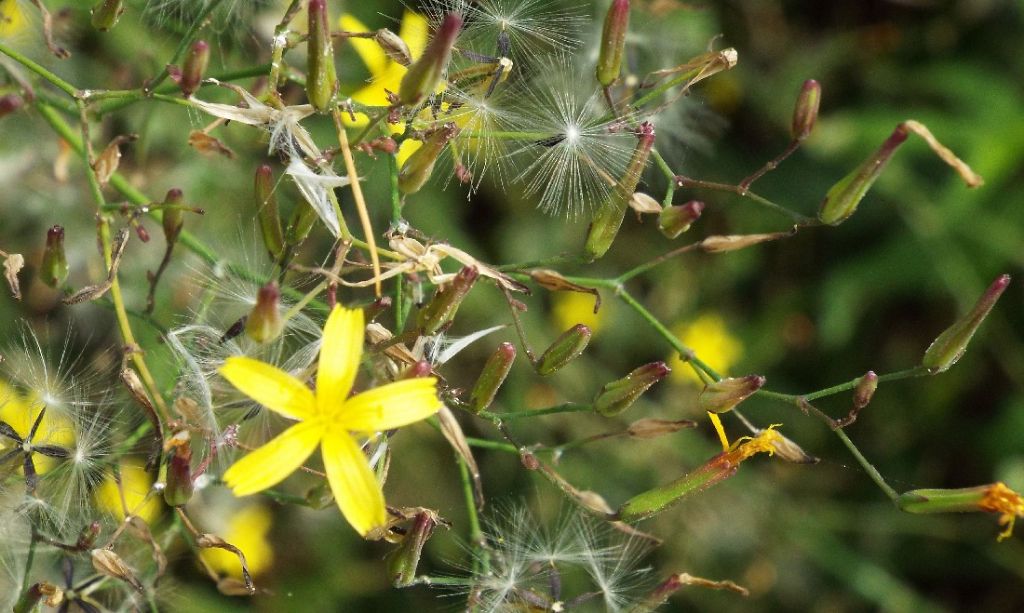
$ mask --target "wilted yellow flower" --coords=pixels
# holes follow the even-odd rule
[[[428,377],[398,381],[349,397],[359,367],[364,335],[363,310],[349,310],[337,305],[331,313],[324,327],[318,367],[316,391],[311,391],[304,382],[269,364],[246,357],[230,357],[220,370],[221,374],[238,389],[269,409],[297,423],[261,447],[237,461],[222,476],[237,496],[253,494],[276,485],[301,466],[317,447],[321,447],[325,471],[336,501],[346,520],[363,536],[375,535],[386,526],[387,516],[381,487],[354,435],[361,437],[407,425],[433,415],[442,406],[436,395],[436,378]]]
[[[698,358],[723,375],[728,373],[738,362],[743,352],[742,342],[731,334],[723,318],[716,313],[703,313],[693,320],[680,323],[673,327],[673,332],[682,343],[693,350]],[[702,383],[692,368],[677,355],[673,355],[669,363],[672,369],[672,377],[678,382]]]
[[[130,514],[137,515],[150,525],[159,517],[163,507],[160,495],[150,495],[154,481],[141,463],[127,461],[120,464],[120,489],[112,474],[108,476],[93,493],[96,506],[121,520],[125,518],[125,506]],[[124,505],[122,505],[121,494],[122,490],[124,495]]]
[[[552,294],[552,314],[555,321],[555,325],[558,330],[566,330],[577,324],[583,324],[587,326],[594,332],[599,331],[605,323],[607,305],[598,312],[594,314],[595,297],[590,294],[572,291],[560,291]]]
[[[237,547],[244,553],[250,573],[257,576],[271,567],[274,556],[273,550],[267,538],[272,522],[271,512],[262,504],[251,504],[232,514],[228,520],[226,529],[219,535],[226,541]],[[238,558],[234,553],[218,548],[207,548],[200,551],[200,556],[214,571],[241,580],[243,578]]]

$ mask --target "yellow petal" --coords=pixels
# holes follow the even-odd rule
[[[264,490],[282,481],[299,467],[314,451],[322,436],[322,424],[316,421],[295,424],[264,445],[235,462],[223,475],[223,479],[237,496],[244,496]]]
[[[426,17],[407,9],[404,13],[399,32],[399,36],[409,47],[411,56],[415,60],[419,58],[425,49],[428,40],[429,30],[429,24]]]
[[[357,395],[346,402],[342,411],[337,417],[337,423],[346,430],[360,432],[374,432],[396,428],[425,419],[438,411],[442,405],[436,395],[436,379],[432,377],[424,377],[404,380],[388,384]]]
[[[422,146],[422,141],[411,139],[406,139],[400,144],[396,159],[397,163],[399,167],[403,166],[412,154]]]
[[[346,309],[337,304],[330,314],[324,328],[320,353],[317,380],[317,402],[322,414],[329,414],[342,406],[351,388],[356,376],[361,356],[364,335],[363,314],[361,309]]]
[[[236,356],[227,359],[219,371],[223,377],[243,393],[264,406],[288,418],[298,420],[308,419],[316,415],[316,404],[313,392],[300,381],[289,374],[269,364],[248,357]]]
[[[372,38],[362,38],[350,37],[348,40],[355,50],[367,68],[371,76],[376,76],[385,69],[389,61],[385,53]],[[341,30],[349,32],[367,32],[368,28],[361,21],[351,14],[345,13],[338,19]]]
[[[386,513],[383,492],[368,464],[367,459],[353,438],[343,431],[335,430],[325,435],[322,448],[323,460],[329,483],[341,512],[347,521],[363,536],[385,526],[386,522]]]

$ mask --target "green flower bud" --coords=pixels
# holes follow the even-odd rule
[[[39,272],[39,278],[48,286],[55,288],[63,284],[69,276],[69,269],[64,246],[64,228],[59,225],[53,225],[47,232],[45,248]]]
[[[547,376],[559,370],[582,354],[591,339],[592,331],[587,325],[577,324],[558,337],[543,353],[535,365],[536,371],[543,376]]]
[[[449,123],[432,133],[422,145],[406,161],[399,173],[398,186],[402,193],[411,194],[419,191],[430,177],[436,162],[446,145],[458,132],[458,127],[453,123]]]
[[[434,528],[438,522],[436,515],[429,511],[421,511],[415,517],[408,533],[396,550],[389,554],[388,567],[393,586],[398,588],[407,587],[413,584],[424,546],[432,534]]]
[[[487,360],[471,392],[469,402],[472,412],[477,413],[489,407],[511,369],[517,354],[515,346],[508,342],[503,342],[493,354]]]
[[[115,26],[124,9],[123,4],[123,0],[100,0],[102,1],[93,8],[91,20],[93,27],[100,31],[106,31]]]
[[[162,215],[163,213],[162,223],[165,239],[168,244],[175,243],[183,227],[184,221],[183,198],[183,194],[181,190],[176,188],[172,188],[167,193],[163,202]]]
[[[866,193],[877,179],[897,149],[908,137],[908,130],[901,123],[877,151],[849,174],[834,185],[827,193],[819,208],[818,219],[823,223],[829,225],[838,225],[851,216]]]
[[[962,357],[971,339],[1008,285],[1010,281],[1010,276],[1005,274],[995,280],[980,298],[970,312],[951,326],[936,338],[926,351],[920,364],[933,373],[943,372],[952,366]]]
[[[791,136],[796,141],[802,141],[809,136],[815,125],[818,114],[821,96],[821,85],[815,80],[811,79],[804,82],[795,107],[791,127]]]
[[[436,90],[450,58],[453,46],[462,26],[462,18],[455,14],[447,14],[421,57],[408,70],[401,81],[398,94],[400,103],[407,106],[416,106]]]
[[[271,259],[278,260],[284,252],[284,239],[280,221],[274,187],[273,171],[269,165],[265,164],[257,168],[254,180],[254,186],[257,208],[257,216],[263,240]]]
[[[287,245],[293,248],[301,244],[308,236],[313,226],[318,219],[317,213],[305,199],[300,199],[296,204],[289,221],[286,233],[286,239]]]
[[[246,320],[245,327],[246,334],[257,343],[262,343],[270,341],[276,338],[281,334],[284,325],[279,310],[280,291],[276,282],[272,281],[259,289],[256,303]]]
[[[167,464],[166,485],[163,491],[164,500],[169,506],[176,507],[183,506],[188,503],[194,493],[194,487],[190,463],[191,459],[191,450],[186,442],[185,444],[175,446]]]
[[[601,86],[608,87],[618,79],[622,64],[629,19],[629,0],[613,0],[605,17],[596,70],[596,77]]]
[[[873,371],[869,371],[859,379],[854,390],[854,394],[853,403],[855,411],[859,411],[867,406],[870,402],[878,386],[878,377]]]
[[[308,7],[308,29],[309,37],[307,45],[307,76],[306,89],[308,99],[316,110],[323,113],[329,110],[336,94],[337,82],[333,45],[330,33],[330,20],[328,14],[326,0],[310,0]]]
[[[179,86],[184,96],[189,97],[199,88],[208,64],[210,55],[209,45],[206,41],[200,40],[194,43],[190,49],[183,65],[179,82]]]
[[[642,366],[634,370],[623,378],[611,382],[603,386],[596,396],[593,402],[594,409],[599,413],[608,417],[617,415],[623,412],[633,404],[645,391],[668,375],[671,370],[665,363],[659,361]]]
[[[765,377],[757,375],[750,375],[742,378],[727,378],[720,381],[707,384],[700,394],[699,398],[700,406],[704,411],[712,413],[723,413],[731,410],[759,390],[766,382]]]
[[[479,272],[475,267],[467,266],[462,269],[450,282],[443,286],[438,288],[432,300],[419,312],[417,322],[421,335],[433,335],[447,327],[454,318],[459,307],[478,278]]]
[[[673,239],[686,232],[701,215],[705,207],[704,202],[693,200],[682,205],[665,207],[659,214],[659,231],[668,238]]]
[[[584,256],[590,261],[602,257],[610,247],[620,228],[630,201],[640,179],[654,141],[655,133],[653,125],[648,122],[642,122],[638,130],[638,141],[624,174],[597,212],[589,228],[584,248]]]

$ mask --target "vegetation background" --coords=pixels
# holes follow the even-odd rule
[[[786,146],[793,103],[804,79],[817,78],[824,91],[819,124],[802,150],[758,183],[758,193],[812,215],[826,189],[867,156],[905,118],[919,119],[985,178],[986,186],[970,191],[914,137],[903,146],[853,218],[837,228],[816,228],[780,242],[732,253],[681,257],[632,283],[658,317],[710,343],[708,361],[734,374],[763,373],[773,389],[794,393],[819,389],[872,370],[883,373],[916,365],[926,346],[1002,272],[1016,278],[958,366],[939,376],[884,385],[848,433],[896,489],[967,486],[1001,480],[1017,490],[1024,485],[1024,117],[1024,2],[1012,0],[818,2],[767,0],[697,4],[652,0],[638,4],[630,34],[667,67],[703,51],[716,34],[739,51],[739,66],[699,85],[686,106],[691,132],[666,152],[674,168],[696,178],[735,183]],[[760,459],[748,463],[736,477],[650,520],[643,527],[667,540],[648,560],[657,576],[683,571],[711,578],[730,578],[752,590],[750,598],[692,588],[674,596],[666,610],[919,611],[1024,609],[1024,545],[1020,534],[998,545],[992,516],[914,516],[897,512],[821,422],[755,396],[743,406],[760,424],[775,423],[822,462],[807,467]],[[334,512],[271,506],[273,565],[258,578],[274,594],[249,600],[222,597],[179,551],[167,597],[171,611],[457,610],[460,601],[423,586],[393,591],[383,571],[383,544],[362,542]],[[239,159],[201,157],[187,146],[187,133],[208,121],[185,108],[152,102],[113,114],[106,132],[141,134],[122,160],[122,170],[152,196],[177,186],[207,214],[185,224],[229,259],[261,259],[250,177],[266,149],[242,129],[219,132]],[[47,226],[65,225],[74,282],[98,278],[91,210],[81,177],[57,184],[50,172],[58,141],[42,120],[30,112],[0,119],[0,246],[37,263]],[[512,188],[487,183],[469,202],[458,184],[434,180],[406,209],[407,218],[427,235],[442,237],[489,262],[523,261],[578,248],[587,222],[543,215]],[[160,69],[176,43],[175,25],[134,2],[115,30],[102,35],[88,27],[87,2],[54,1],[49,8],[72,11],[57,27],[73,58],[47,64],[77,86],[128,87]],[[598,491],[614,505],[705,461],[718,444],[705,419],[699,429],[647,442],[612,440],[566,452],[559,468],[577,486]],[[398,437],[388,500],[436,508],[455,525],[431,539],[420,572],[452,575],[464,562],[465,518],[456,463],[443,438],[423,424]],[[595,340],[583,358],[541,386],[526,368],[516,368],[502,396],[505,405],[544,406],[553,396],[588,398],[599,385],[644,362],[670,358],[670,352],[636,316],[607,296]],[[118,337],[112,313],[99,306],[54,309],[37,286],[19,303],[0,296],[0,340],[16,343],[22,320],[57,346],[68,336],[71,353],[102,367]],[[478,451],[492,512],[501,500],[525,500],[547,518],[562,507],[557,493],[504,452]],[[680,189],[675,202],[699,197],[709,205],[694,233],[711,234],[778,230],[778,219],[737,197]],[[165,279],[153,320],[165,326],[186,321],[198,262],[182,250]],[[598,269],[613,274],[666,251],[673,246],[649,225],[630,222]],[[653,389],[629,415],[700,419],[694,382],[681,375]],[[558,444],[608,429],[606,420],[572,414],[516,424],[520,440]],[[221,26],[211,71],[267,61],[266,50],[244,26]],[[549,338],[586,315],[586,308],[542,293],[529,298],[528,329]],[[156,268],[163,248],[158,229],[121,269],[129,305],[143,308],[146,270]],[[467,303],[454,334],[469,333],[505,316],[498,292],[477,291]],[[330,2],[332,12],[350,11],[372,27],[394,26],[400,3]],[[378,229],[386,226],[386,173],[375,165],[364,181]],[[151,327],[138,326],[162,384],[172,385],[172,363]],[[366,75],[351,49],[342,44],[338,61],[345,87],[355,89]],[[483,343],[456,358],[473,374],[493,345]],[[848,398],[840,395],[821,407],[835,415],[846,414]],[[466,422],[468,434],[494,435],[485,422]],[[648,192],[660,197],[662,179],[648,170]],[[23,44],[43,58],[36,35]],[[490,338],[512,341],[510,331]]]

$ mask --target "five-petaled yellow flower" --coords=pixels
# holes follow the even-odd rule
[[[364,334],[363,312],[336,306],[326,322],[322,338],[315,392],[310,390],[304,382],[273,366],[247,357],[230,357],[219,372],[239,390],[280,415],[299,422],[231,466],[223,475],[224,481],[240,496],[256,493],[277,484],[302,465],[319,445],[322,449],[323,463],[331,489],[344,517],[363,536],[379,535],[388,522],[382,490],[356,438],[399,427],[421,420],[437,412],[441,407],[434,378],[416,378],[395,382],[349,397],[359,366]]]

